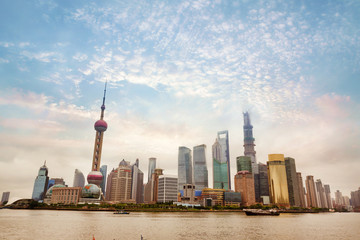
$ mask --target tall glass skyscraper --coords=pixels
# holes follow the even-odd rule
[[[107,165],[103,165],[100,167],[100,171],[102,174],[102,184],[101,182],[100,187],[104,196],[105,196],[106,192],[106,186],[107,170]]]
[[[293,158],[288,157],[286,158],[285,159],[285,163],[287,179],[290,206],[293,206],[300,207],[300,192],[297,178],[296,171],[295,159]]]
[[[201,190],[205,188],[208,188],[208,173],[206,161],[206,146],[207,145],[203,144],[202,145],[196,146],[193,148],[193,152],[194,172],[193,170],[194,176],[194,181],[195,189],[197,190]]]
[[[236,158],[237,168],[237,172],[242,171],[247,171],[251,173],[252,173],[252,170],[251,157],[245,156],[240,156]]]
[[[46,166],[46,161],[45,161],[43,166],[39,169],[38,175],[35,180],[32,196],[32,199],[37,200],[35,201],[43,200],[47,189],[49,179],[48,174],[48,169]]]
[[[152,173],[154,173],[154,171],[156,167],[156,158],[149,158],[148,174],[148,182],[150,182]]]
[[[85,183],[85,179],[83,174],[79,169],[75,169],[74,176],[73,187],[84,187]],[[55,184],[55,180],[54,182],[53,186]]]
[[[213,165],[213,189],[220,189],[231,190],[230,168],[229,147],[228,130],[217,132],[219,133],[216,140],[212,147]]]
[[[192,168],[193,170],[192,163],[192,158],[191,151],[188,147],[181,146],[180,148],[179,146],[178,161],[178,190],[179,190],[183,189],[183,185],[188,184],[193,184],[193,173]]]

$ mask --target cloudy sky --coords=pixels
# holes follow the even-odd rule
[[[179,146],[191,147],[206,143],[210,187],[212,184],[211,147],[219,130],[229,130],[232,175],[236,174],[235,157],[243,154],[242,111],[249,111],[253,126],[258,161],[265,163],[269,153],[280,153],[296,158],[297,170],[329,184],[332,191],[339,189],[346,195],[360,187],[360,128],[360,1],[205,1],[52,1],[48,0],[26,1],[17,0],[0,2],[0,136],[2,140],[0,147],[0,192],[11,191],[11,200],[31,197],[34,181],[40,167],[46,159],[50,177],[63,177],[68,185],[72,185],[74,171],[77,167],[86,175],[90,171],[95,133],[93,125],[99,117],[104,84],[108,80],[105,117],[109,127],[105,133],[102,160],[111,169],[124,159],[133,163],[138,157],[146,178],[148,157],[157,157],[157,166],[169,174],[177,174],[177,155]]]

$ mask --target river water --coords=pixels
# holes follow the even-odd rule
[[[142,235],[145,240],[158,239],[250,239],[338,239],[360,239],[360,213],[329,213],[307,214],[280,214],[280,216],[247,216],[242,212],[174,212],[152,213],[132,212],[128,215],[121,215],[110,212],[55,211],[47,210],[17,210],[1,209],[0,214],[0,239],[85,239],[92,240],[93,234],[96,240],[107,239],[140,239]]]

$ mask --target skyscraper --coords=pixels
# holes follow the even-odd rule
[[[193,171],[192,162],[192,158],[191,151],[189,148],[182,146],[179,147],[178,158],[178,190],[181,190],[185,184],[193,184],[193,174],[192,169]]]
[[[330,186],[326,184],[324,186],[325,195],[328,207],[329,208],[333,208],[333,206],[331,196]]]
[[[36,201],[43,200],[46,193],[47,188],[49,179],[48,174],[48,169],[46,166],[46,161],[45,161],[43,166],[39,169],[38,175],[35,180],[34,185],[32,196],[32,200],[33,199]]]
[[[118,168],[115,171],[114,169],[110,175],[109,173],[107,192],[106,199],[108,199],[108,201],[117,202],[122,202],[126,203],[127,202],[132,203],[136,202],[131,198],[132,173],[130,163],[124,160],[122,160],[119,164]],[[111,181],[110,179],[111,176]]]
[[[252,171],[253,174],[257,174],[258,172],[258,168],[256,158],[256,153],[255,148],[254,150],[255,145],[254,143],[255,139],[253,136],[253,127],[251,124],[250,117],[248,112],[244,112],[246,113],[243,113],[244,119],[244,124],[243,128],[244,132],[244,155],[247,156],[251,157]]]
[[[151,179],[152,175],[152,172],[153,174],[156,167],[156,158],[152,157],[153,158],[149,158],[148,174],[148,183]]]
[[[247,206],[249,206],[255,204],[255,198],[254,179],[254,175],[248,171],[240,171],[234,176],[235,192],[241,193],[241,201],[242,205]]]
[[[83,174],[79,169],[75,169],[74,176],[73,187],[84,187],[85,183],[85,179]],[[54,183],[55,185],[55,180]]]
[[[96,184],[99,188],[102,182],[103,178],[103,177],[100,171],[101,158],[102,150],[103,139],[104,133],[107,129],[107,125],[106,121],[103,120],[104,116],[105,105],[106,87],[106,83],[105,85],[104,94],[102,103],[101,110],[100,120],[96,121],[94,125],[95,131],[96,129],[96,134],[94,148],[92,165],[91,172],[87,175],[87,180],[89,184]]]
[[[320,179],[317,179],[315,183],[317,193],[317,197],[318,207],[323,208],[328,208],[327,201],[326,202],[326,197],[324,188]]]
[[[285,158],[285,163],[287,180],[290,206],[293,206],[300,207],[300,195],[298,182],[296,172],[295,158],[286,157],[288,158]]]
[[[251,173],[252,173],[252,166],[251,157],[247,156],[240,156],[236,158],[237,168],[237,172],[242,171],[247,171]]]
[[[193,149],[193,154],[194,166],[193,164],[194,169],[193,174],[194,172],[194,181],[195,189],[197,190],[201,190],[204,188],[208,188],[208,173],[206,161],[206,145],[202,144],[204,145],[195,146]]]
[[[132,183],[131,198],[135,200],[137,204],[142,202],[143,184],[143,174],[141,170],[139,168],[139,159],[136,159],[135,165],[134,163],[132,166]]]
[[[267,198],[268,200],[269,196],[269,185],[268,178],[267,165],[262,163],[258,163],[258,168],[259,174],[255,174],[255,176],[258,175],[258,179],[259,185],[258,185],[260,201],[256,200],[259,202],[261,202],[261,197],[262,199]],[[256,193],[256,188],[255,191]]]
[[[313,176],[309,175],[310,176],[306,176],[306,178],[305,182],[307,195],[307,203],[308,207],[318,207],[318,203],[317,198],[315,184]]]
[[[227,130],[223,131],[220,131],[212,147],[213,165],[213,189],[222,189],[229,190],[231,189],[230,168],[229,148],[229,144],[228,131]]]
[[[268,157],[269,161],[267,163],[268,169],[269,187],[270,197],[271,203],[281,206],[288,207],[289,205],[289,198],[287,180],[284,156],[283,154],[269,154]]]
[[[100,185],[102,192],[105,197],[106,193],[106,185],[107,169],[107,165],[103,165],[100,167],[100,171],[102,175],[102,183]]]
[[[305,194],[304,186],[303,184],[303,180],[300,172],[295,173],[297,174],[297,178],[299,189],[300,205],[303,209],[304,208],[306,207]]]

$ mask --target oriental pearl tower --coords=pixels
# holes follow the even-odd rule
[[[100,119],[95,122],[94,127],[96,131],[96,132],[93,157],[92,166],[91,172],[88,174],[87,179],[88,183],[97,185],[99,187],[102,182],[102,177],[103,177],[100,171],[101,156],[102,150],[103,137],[104,133],[107,129],[107,124],[103,119],[104,117],[105,103],[106,87],[107,83],[105,83],[105,87],[104,91],[103,102],[101,108],[101,112]]]

